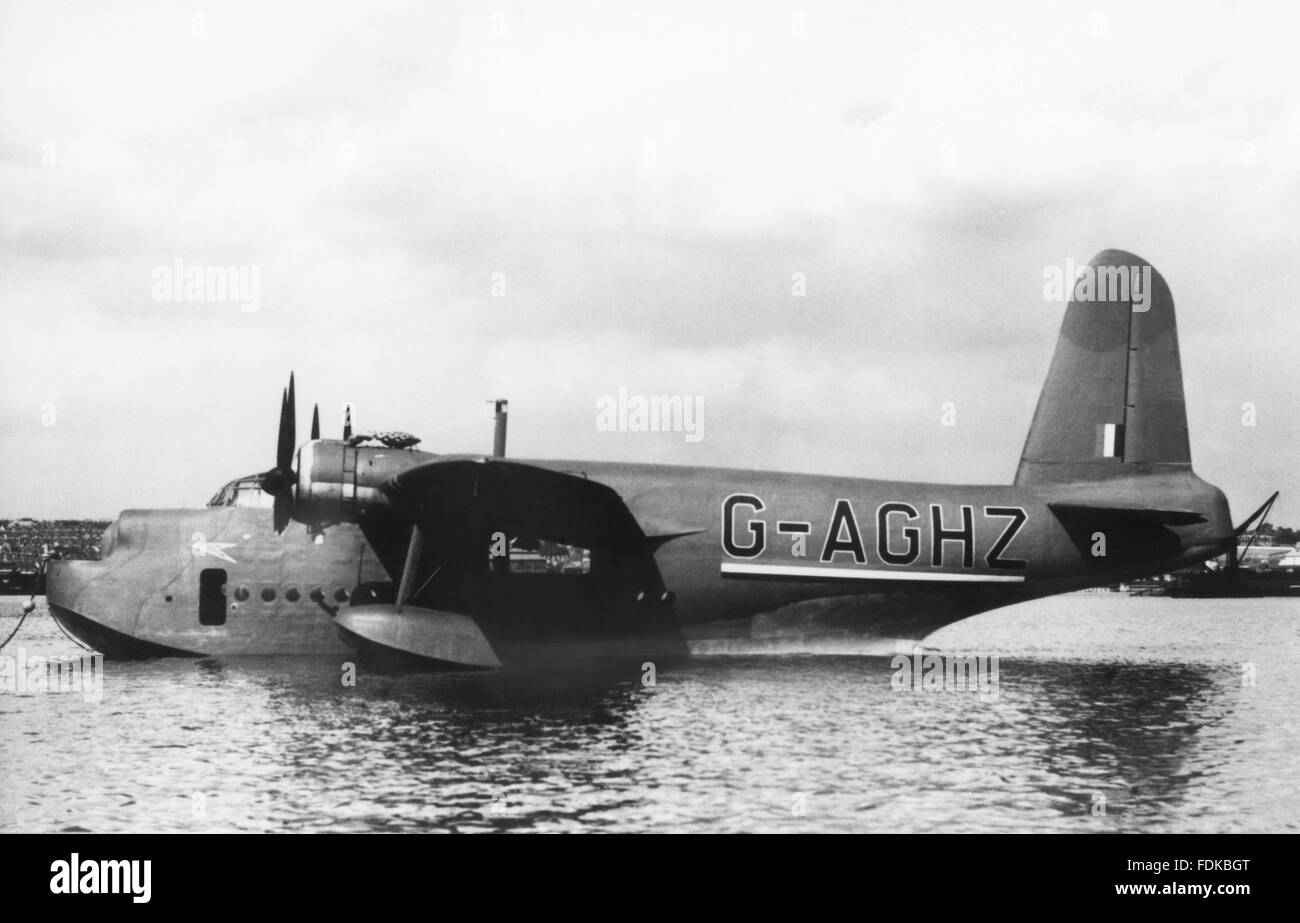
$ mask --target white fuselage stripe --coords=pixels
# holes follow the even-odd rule
[[[933,582],[1001,583],[1024,583],[1024,575],[966,574],[962,573],[902,571],[862,568],[826,567],[722,562],[721,569],[722,575],[762,577],[788,577],[819,580],[906,581]]]

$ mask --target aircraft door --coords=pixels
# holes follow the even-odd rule
[[[210,626],[225,625],[227,612],[227,600],[226,596],[227,574],[226,570],[221,568],[207,568],[200,571],[199,604],[199,620],[201,625]]]

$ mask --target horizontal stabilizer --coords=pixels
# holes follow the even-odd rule
[[[371,654],[423,662],[429,666],[491,669],[501,667],[500,662],[475,620],[465,615],[411,606],[368,605],[353,607],[338,616],[336,624],[344,640]]]
[[[1047,504],[1060,519],[1086,520],[1103,526],[1107,521],[1119,524],[1142,524],[1180,526],[1206,522],[1205,515],[1191,510],[1156,509],[1138,505],[1116,504],[1101,505],[1097,504],[1054,501]]]

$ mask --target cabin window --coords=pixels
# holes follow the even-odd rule
[[[214,626],[224,625],[226,621],[226,594],[227,574],[224,569],[217,568],[201,569],[200,576],[199,601],[199,619],[201,625]]]
[[[263,601],[268,603],[273,602],[276,596],[276,592],[274,588],[270,587],[266,587],[261,592],[261,597]]]
[[[249,599],[250,592],[247,586],[241,586],[236,589],[234,594],[236,601],[243,602]]]
[[[295,587],[289,587],[285,593],[285,599],[292,603],[297,602],[300,598],[299,590]]]
[[[348,591],[344,588],[338,588],[334,595],[335,600],[340,603],[348,601],[349,596]]]
[[[489,550],[489,560],[497,569],[502,567],[501,557],[505,558],[504,570],[511,574],[541,574],[578,576],[590,574],[591,568],[591,549],[565,543],[538,538],[527,540],[516,538],[510,541],[507,553],[503,557],[495,547]]]

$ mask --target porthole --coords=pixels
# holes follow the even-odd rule
[[[325,595],[322,589],[318,587],[311,589],[310,598],[317,603],[324,601]]]
[[[261,599],[265,602],[269,603],[274,601],[276,597],[276,590],[272,587],[265,587],[261,592]]]
[[[342,603],[347,601],[349,597],[349,591],[341,587],[334,592],[334,599],[338,602]]]
[[[235,599],[241,602],[248,600],[250,596],[250,592],[247,586],[240,586],[235,591]]]
[[[298,602],[300,598],[300,591],[295,587],[289,587],[285,593],[286,600],[292,603]]]

